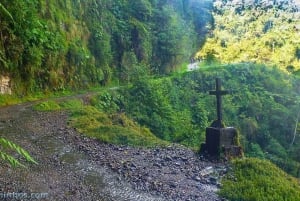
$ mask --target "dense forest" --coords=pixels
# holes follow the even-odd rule
[[[213,5],[204,1],[183,0],[159,1],[154,0],[122,1],[95,0],[81,1],[74,0],[58,1],[27,0],[9,1],[3,0],[0,5],[0,68],[2,75],[10,76],[12,88],[15,93],[24,93],[40,91],[64,90],[66,88],[79,88],[107,84],[111,81],[128,82],[140,75],[149,74],[167,73],[177,69],[188,60],[204,41],[207,30],[206,25],[212,22],[211,10]]]
[[[278,0],[274,1],[244,1],[244,4],[239,1],[233,1],[219,0],[214,2],[213,16],[215,21],[214,30],[209,34],[204,47],[198,52],[197,56],[203,59],[213,60],[217,60],[222,63],[249,62],[253,62],[261,64],[275,65],[290,72],[295,72],[300,69],[300,55],[299,26],[300,19],[299,10],[300,6],[293,1],[282,1]]]

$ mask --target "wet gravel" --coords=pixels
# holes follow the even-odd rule
[[[152,200],[195,200],[216,201],[221,200],[216,192],[220,186],[217,178],[226,173],[226,166],[222,164],[209,162],[185,147],[177,145],[161,148],[154,148],[150,149],[111,145],[102,143],[96,140],[85,137],[74,129],[67,126],[67,114],[63,112],[40,112],[32,111],[30,105],[20,105],[0,109],[0,135],[5,137],[20,145],[31,153],[39,163],[38,165],[26,163],[27,168],[12,168],[3,162],[0,167],[0,198],[9,193],[38,193],[44,193],[46,197],[37,200],[67,200],[77,201],[115,200],[119,201],[126,200]],[[5,200],[21,200],[23,199],[10,197]],[[22,200],[29,200],[28,197]]]

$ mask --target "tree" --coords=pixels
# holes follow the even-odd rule
[[[129,6],[131,10],[133,16],[137,19],[141,21],[145,21],[149,20],[152,15],[152,8],[153,10],[151,3],[147,0],[134,0],[136,1],[131,1],[129,4]]]
[[[37,162],[30,156],[28,152],[23,149],[19,146],[6,139],[2,137],[0,137],[0,155],[1,159],[10,163],[11,165],[16,166],[23,166],[15,157],[7,153],[8,150],[12,150],[17,152],[21,156],[25,157],[26,160],[34,163],[37,164]],[[0,3],[0,19],[2,18],[2,14],[9,18],[14,23],[14,19],[11,13],[4,7],[2,3]],[[4,52],[2,52],[4,48],[3,42],[0,48],[0,62],[2,62],[7,68],[6,59],[5,57],[4,59]],[[8,27],[1,27],[0,30],[1,41],[4,42],[4,33],[2,33],[3,30],[8,29],[10,28]],[[4,25],[1,22],[2,21],[1,19],[0,25]]]
[[[300,58],[300,48],[298,47],[297,46],[295,53],[296,58],[299,60]]]

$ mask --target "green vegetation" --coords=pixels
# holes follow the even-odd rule
[[[292,177],[288,175],[273,164],[267,161],[253,158],[249,158],[245,159],[241,159],[233,161],[232,164],[233,169],[223,178],[222,183],[222,187],[219,193],[221,196],[231,201],[272,201],[276,200],[295,201],[300,200],[300,190],[299,181]]]
[[[246,156],[268,159],[290,174],[299,177],[300,159],[299,154],[300,140],[297,134],[299,126],[298,116],[299,110],[299,79],[281,71],[275,67],[270,67],[248,63],[243,64],[216,66],[208,66],[200,70],[161,78],[142,78],[125,87],[104,91],[95,96],[90,97],[88,101],[90,105],[86,106],[73,100],[70,104],[65,101],[56,104],[49,102],[38,104],[45,110],[51,108],[55,109],[58,105],[62,108],[76,108],[72,113],[70,123],[80,131],[103,141],[111,143],[136,145],[153,144],[160,144],[155,142],[163,140],[173,143],[179,143],[198,151],[200,145],[205,139],[205,128],[211,124],[216,118],[215,103],[215,97],[209,96],[207,92],[215,88],[215,77],[219,77],[223,80],[224,88],[233,89],[234,93],[223,98],[224,123],[228,126],[234,126],[241,132],[240,141],[245,151]]]
[[[214,97],[207,95],[209,90],[214,89],[215,77],[220,77],[224,82],[224,88],[234,90],[233,94],[224,97],[224,121],[226,125],[237,127],[241,134],[240,142],[244,148],[246,156],[259,158],[264,160],[251,159],[233,161],[233,171],[224,180],[220,194],[231,200],[299,200],[299,183],[265,160],[269,160],[288,173],[299,178],[300,170],[299,105],[300,81],[295,75],[300,75],[300,42],[297,34],[299,18],[296,12],[284,12],[277,7],[257,8],[245,6],[230,9],[222,7],[212,7],[212,2],[187,0],[158,1],[154,0],[117,1],[95,0],[78,1],[74,0],[59,1],[27,0],[2,0],[0,4],[0,75],[9,77],[13,95],[0,96],[0,105],[19,101],[21,96],[32,100],[42,95],[101,86],[118,85],[114,90],[101,91],[100,95],[94,95],[84,102],[76,99],[50,100],[36,104],[33,109],[42,111],[65,110],[70,112],[69,124],[85,135],[95,138],[107,143],[123,144],[135,146],[162,146],[172,143],[179,143],[196,150],[204,140],[205,129],[216,117]],[[190,72],[181,72],[198,47],[202,48],[196,56],[203,58],[199,70]],[[25,151],[3,138],[0,146],[15,150],[28,161],[35,162]],[[14,165],[21,164],[2,150],[0,156]],[[218,1],[229,4],[233,1]]]
[[[198,52],[197,56],[207,60],[217,60],[222,63],[255,62],[260,64],[275,65],[285,70],[292,72],[296,71],[300,69],[299,52],[300,42],[298,33],[299,25],[299,13],[293,11],[291,5],[287,6],[290,10],[279,7],[275,5],[267,7],[260,5],[253,5],[263,1],[253,1],[247,6],[243,3],[234,5],[231,1],[220,0],[215,5],[213,14],[215,25],[213,30],[202,49]]]
[[[210,23],[212,19],[210,12],[213,4],[200,2],[182,0],[166,1],[143,0],[133,1],[119,1],[93,0],[81,1],[67,0],[63,2],[56,0],[51,1],[35,0],[31,1],[23,0],[2,0],[0,6],[0,69],[1,75],[8,76],[11,80],[11,85],[13,93],[21,96],[42,91],[45,92],[71,90],[109,84],[111,82],[126,83],[135,79],[140,76],[161,73],[167,73],[178,69],[196,50],[204,40],[206,31],[205,25]]]
[[[109,115],[94,108],[96,107],[86,106],[81,109],[73,112],[70,121],[70,126],[77,128],[80,132],[85,134],[91,137],[98,139],[103,142],[118,144],[147,147],[151,146],[162,146],[167,145],[167,142],[162,141],[150,132],[150,130],[137,124],[137,123],[127,118],[124,113]]]
[[[153,79],[144,79],[135,83],[127,90],[123,90],[121,101],[116,103],[127,116],[144,126],[161,139],[185,145],[194,149],[199,149],[199,145],[204,141],[206,127],[211,124],[216,117],[215,104],[215,97],[209,96],[208,91],[215,88],[215,77],[219,77],[223,80],[224,88],[232,89],[234,93],[223,98],[223,117],[226,125],[236,127],[240,132],[241,136],[240,141],[247,156],[258,157],[264,159],[268,159],[289,173],[298,177],[300,164],[298,148],[300,141],[296,133],[300,131],[294,128],[298,125],[297,117],[299,110],[299,80],[283,72],[275,67],[269,67],[248,63],[243,64],[216,66],[208,66],[203,70],[195,71],[169,77]]]
[[[103,95],[91,97],[89,105],[84,105],[82,101],[78,99],[69,99],[62,101],[44,101],[33,106],[33,109],[40,111],[48,111],[65,110],[71,113],[69,122],[70,126],[76,128],[80,132],[88,136],[107,143],[147,147],[160,146],[166,146],[168,143],[156,137],[149,129],[142,126],[127,117],[125,114],[118,111],[118,107],[109,93],[103,91]]]
[[[299,84],[300,80],[287,74],[276,68],[248,63],[234,65],[210,66],[196,71],[175,75],[168,77],[145,79],[138,80],[129,86],[111,90],[103,91],[98,95],[89,97],[87,106],[81,101],[73,99],[66,101],[58,101],[54,104],[46,102],[38,104],[48,109],[50,105],[58,105],[62,109],[66,109],[71,112],[69,124],[85,135],[98,139],[103,142],[136,146],[163,146],[169,143],[180,143],[197,150],[204,139],[205,128],[215,119],[215,98],[208,95],[207,91],[214,88],[216,76],[221,77],[225,89],[234,89],[234,93],[224,97],[224,120],[226,125],[234,126],[240,130],[241,136],[241,143],[244,148],[246,156],[255,158],[246,158],[233,161],[230,172],[223,178],[220,196],[232,201],[263,200],[299,200],[299,182],[281,169],[299,178],[299,146],[300,140],[298,136],[294,136],[295,125],[297,121],[299,98]]]
[[[60,110],[60,108],[59,104],[58,104],[54,101],[45,101],[47,102],[43,102],[36,105],[34,107],[35,110],[44,111],[49,111]]]
[[[0,148],[1,146],[0,154],[0,158],[5,161],[10,162],[8,163],[15,167],[18,166],[25,167],[19,160],[9,153],[12,151],[13,151],[17,152],[20,156],[24,157],[27,161],[32,163],[37,164],[37,163],[30,155],[30,154],[19,146],[8,140],[4,138],[0,138]]]
[[[208,98],[199,99],[200,96],[194,91],[185,91],[190,89],[187,82],[184,78],[174,79],[170,77],[169,78],[165,78],[150,80],[145,80],[137,82],[127,91],[123,92],[125,99],[124,104],[124,108],[127,114],[141,124],[149,128],[157,136],[162,139],[176,143],[180,143],[188,146],[197,149],[200,143],[201,137],[203,141],[204,135],[200,135],[208,124],[208,113],[205,107],[205,101]]]

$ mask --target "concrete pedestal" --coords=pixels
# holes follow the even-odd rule
[[[211,156],[220,156],[221,153],[228,154],[232,153],[232,151],[228,151],[228,150],[237,149],[234,147],[236,147],[241,150],[240,146],[239,148],[237,137],[238,137],[238,133],[236,129],[231,127],[223,128],[208,127],[207,129],[206,127],[206,141],[204,145],[201,145],[204,147],[201,147],[201,151]],[[237,154],[232,154],[235,155]]]

